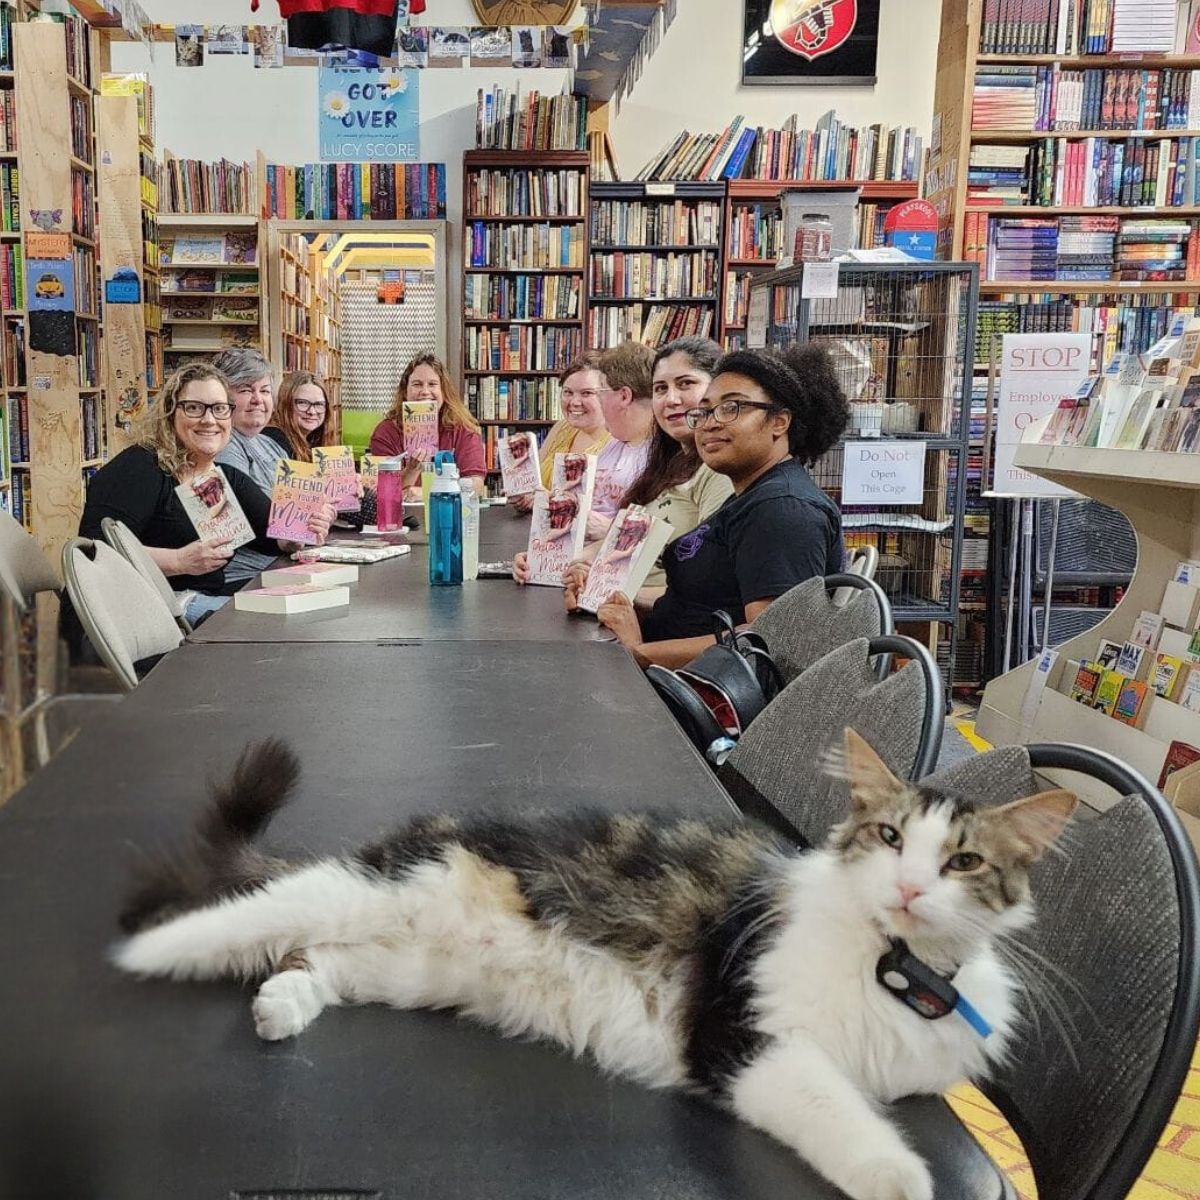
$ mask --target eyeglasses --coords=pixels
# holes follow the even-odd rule
[[[210,414],[218,421],[230,419],[234,407],[228,402],[223,403],[205,404],[198,401],[186,400],[178,403],[177,407],[187,417],[191,419],[202,419],[206,414]]]
[[[774,404],[744,400],[726,399],[711,407],[698,407],[687,410],[684,414],[689,429],[696,430],[705,424],[711,416],[717,426],[725,426],[731,424],[737,420],[743,409],[758,409],[766,411],[778,411],[779,406]]]
[[[293,401],[294,407],[299,410],[310,414],[325,411],[327,407],[327,402],[323,400],[318,401],[297,399]]]
[[[587,389],[578,391],[568,388],[562,388],[560,396],[563,401],[568,401],[574,399],[578,399],[584,402],[590,402],[598,400],[600,394],[597,390],[591,389]]]

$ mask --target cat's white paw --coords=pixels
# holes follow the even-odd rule
[[[270,978],[263,983],[252,1004],[256,1033],[263,1040],[279,1040],[298,1035],[318,1015],[322,1007],[311,978],[306,971],[287,971]]]
[[[933,1200],[934,1192],[932,1178],[926,1164],[918,1155],[906,1149],[890,1155],[872,1158],[857,1164],[849,1171],[846,1179],[840,1182],[843,1189],[854,1200]]]

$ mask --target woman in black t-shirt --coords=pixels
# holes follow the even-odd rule
[[[848,405],[827,352],[809,345],[783,352],[741,351],[724,356],[702,404],[687,413],[700,457],[711,469],[732,479],[735,494],[706,521],[668,546],[663,557],[668,590],[640,621],[629,599],[616,593],[597,614],[642,665],[683,666],[713,642],[713,612],[724,609],[739,624],[748,623],[786,591],[809,577],[841,571],[844,557],[839,509],[813,481],[806,467],[835,445],[849,419]]]
[[[102,518],[111,517],[123,521],[146,548],[176,591],[191,593],[184,614],[194,624],[222,605],[244,580],[231,585],[225,578],[225,567],[233,552],[226,542],[199,537],[176,492],[176,485],[204,477],[230,439],[232,410],[226,378],[208,363],[194,362],[177,369],[163,384],[160,403],[142,442],[123,451],[97,472],[89,483],[79,534],[83,537],[100,539]],[[221,468],[256,537],[252,548],[273,555],[297,548],[266,537],[271,500],[256,483],[234,466]],[[318,542],[324,542],[335,514],[331,505],[309,522]]]

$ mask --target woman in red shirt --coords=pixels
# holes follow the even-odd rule
[[[438,403],[439,449],[452,451],[461,478],[472,478],[478,491],[483,492],[487,472],[485,451],[477,422],[459,396],[443,363],[433,353],[424,353],[414,358],[403,373],[393,406],[371,434],[368,450],[371,455],[394,456],[405,450],[401,407],[404,401],[434,401]],[[420,464],[415,462],[405,468],[404,485],[409,488],[420,480]]]

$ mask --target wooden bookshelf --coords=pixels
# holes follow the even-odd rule
[[[503,427],[545,428],[560,416],[557,375],[586,346],[589,237],[588,151],[524,151],[476,150],[464,153],[461,363],[464,399],[485,428],[485,446],[493,463],[496,441]],[[540,227],[547,231],[536,248],[532,240]],[[518,250],[523,247],[540,251],[524,257]],[[552,253],[540,253],[554,242],[559,248]],[[512,253],[495,250],[506,241]]]
[[[152,111],[148,81],[140,81],[146,93],[140,98],[121,83],[110,86],[106,77],[97,104],[97,140],[100,151],[99,190],[101,220],[100,265],[105,287],[105,335],[110,351],[105,357],[104,384],[110,407],[109,446],[113,453],[133,442],[136,424],[162,381],[163,369],[161,308],[157,221],[157,179],[147,113]]]
[[[339,281],[327,263],[324,246],[329,234],[314,234],[311,238],[296,232],[276,232],[272,230],[269,243],[273,269],[269,315],[271,359],[283,372],[309,370],[323,382],[330,408],[331,424],[329,428],[331,441],[339,441],[341,434],[341,314]]]
[[[656,347],[686,333],[718,337],[723,279],[722,252],[724,244],[725,182],[643,182],[594,183],[590,206],[589,315],[587,341],[589,348],[604,349],[632,338]],[[644,276],[650,270],[665,280],[665,287],[650,288]],[[660,232],[646,236],[636,232],[636,226]],[[684,272],[690,274],[690,284],[683,283]]]
[[[873,180],[851,181],[803,181],[755,179],[736,179],[727,183],[723,227],[723,283],[720,322],[720,336],[727,351],[744,348],[747,307],[751,283],[758,273],[776,268],[778,257],[764,253],[782,238],[782,193],[786,190],[819,191],[850,186],[860,188],[860,201],[856,215],[858,226],[856,236],[858,246],[874,245],[875,209],[917,197],[919,185],[914,181]],[[753,255],[745,255],[746,239],[739,234],[743,215],[757,208],[762,214],[762,228],[750,244],[758,248]]]
[[[237,214],[189,213],[158,213],[164,370],[169,372],[189,358],[212,358],[225,349],[243,345],[261,350],[267,345],[262,299],[261,264],[264,252],[263,230],[257,217]],[[250,313],[249,319],[234,317],[234,313]]]

